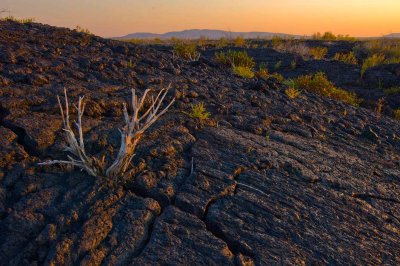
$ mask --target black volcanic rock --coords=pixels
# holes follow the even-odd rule
[[[0,257],[0,265],[282,265],[315,264],[396,265],[400,263],[400,122],[363,108],[357,108],[303,91],[297,99],[289,99],[284,92],[285,86],[272,79],[241,79],[216,64],[208,55],[195,64],[173,59],[171,51],[162,47],[139,46],[34,23],[20,24],[3,20],[0,24],[0,77],[5,80],[0,87]],[[173,87],[166,98],[177,97],[176,103],[142,138],[133,161],[132,174],[121,180],[94,178],[79,170],[64,166],[38,166],[38,162],[50,159],[65,159],[63,134],[56,96],[62,94],[65,86],[72,104],[83,94],[87,102],[87,111],[83,118],[86,146],[89,153],[99,157],[105,153],[107,161],[119,148],[119,129],[122,125],[122,103],[130,100],[130,87],[141,93],[149,87],[157,90],[169,84]],[[201,124],[187,116],[192,104],[203,102],[212,118]],[[76,114],[71,107],[71,116],[75,119]],[[135,65],[129,68],[126,62],[131,62]]]

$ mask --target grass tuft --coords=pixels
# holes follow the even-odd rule
[[[334,57],[334,60],[343,62],[347,64],[350,64],[357,65],[358,63],[357,59],[353,51],[348,53],[336,53]]]
[[[329,50],[325,47],[314,47],[310,49],[310,53],[315,60],[320,60],[324,59],[328,51]]]
[[[203,102],[193,105],[191,105],[191,111],[192,112],[188,113],[189,117],[193,118],[194,119],[198,119],[201,121],[208,119],[210,117],[210,113],[205,109],[204,104]]]
[[[253,78],[255,74],[254,73],[251,68],[240,66],[233,66],[233,68],[232,69],[235,74],[243,78]]]
[[[35,18],[31,18],[19,19],[13,16],[10,16],[6,17],[2,19],[0,19],[1,22],[1,20],[4,21],[11,21],[23,24],[30,23],[31,23],[35,21]]]
[[[385,59],[385,56],[382,54],[373,54],[373,55],[367,58],[363,63],[361,69],[361,77],[363,77],[365,73],[368,69],[379,65],[384,63]]]
[[[355,94],[339,88],[335,87],[333,83],[332,83],[327,79],[326,74],[322,72],[319,72],[314,75],[308,75],[300,76],[293,80],[294,88],[298,89],[305,90],[321,95],[337,100],[343,101],[352,105],[357,106],[360,104],[360,100],[356,96]]]
[[[200,53],[197,51],[197,47],[196,44],[190,44],[182,43],[182,42],[175,45],[173,53],[183,59],[190,61],[198,61],[200,57]]]
[[[293,87],[289,87],[291,88],[287,88],[285,91],[285,93],[290,99],[294,99],[297,98],[300,94],[301,93],[300,90],[297,89]]]

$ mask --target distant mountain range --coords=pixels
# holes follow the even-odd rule
[[[157,38],[164,39],[168,39],[173,37],[183,39],[198,39],[202,37],[209,39],[219,39],[223,37],[230,38],[242,37],[246,39],[253,39],[258,37],[263,38],[269,38],[275,36],[280,36],[298,37],[302,37],[298,35],[293,35],[280,33],[262,32],[234,32],[219,30],[197,29],[191,29],[193,30],[188,30],[168,32],[163,34],[147,33],[146,32],[129,34],[121,37],[117,37],[116,39],[152,39]]]
[[[390,38],[400,38],[400,33],[394,33],[386,35],[383,37]]]

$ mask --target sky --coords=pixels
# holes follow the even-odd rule
[[[162,33],[170,31],[189,29],[216,29],[234,31],[260,31],[304,35],[310,35],[316,32],[332,31],[337,34],[347,34],[358,37],[365,37],[380,36],[391,33],[400,32],[400,0],[6,0],[0,0],[0,10],[4,8],[10,11],[11,15],[20,18],[34,18],[38,22],[58,26],[74,28],[78,25],[89,30],[97,35],[105,37],[116,37],[135,32],[147,32]]]

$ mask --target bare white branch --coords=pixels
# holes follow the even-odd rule
[[[66,90],[64,88],[65,106],[63,107],[59,97],[57,97],[63,122],[63,130],[65,134],[67,144],[65,151],[70,152],[74,157],[68,155],[68,160],[58,160],[48,161],[38,164],[40,165],[69,164],[80,168],[93,176],[98,176],[103,175],[116,178],[121,177],[127,170],[134,155],[135,149],[144,132],[162,116],[170,107],[176,99],[172,99],[165,108],[158,112],[171,86],[170,84],[168,87],[161,90],[154,101],[154,97],[150,106],[145,110],[141,116],[140,113],[144,108],[146,98],[151,91],[150,89],[146,90],[141,98],[138,98],[134,89],[132,91],[132,113],[130,118],[125,102],[123,105],[123,113],[125,125],[120,131],[121,135],[121,143],[119,151],[116,158],[110,167],[105,170],[105,156],[100,160],[94,157],[87,156],[85,151],[84,140],[82,125],[82,119],[85,107],[84,97],[79,97],[78,103],[75,107],[77,111],[77,121],[74,122],[78,133],[78,140],[73,131],[70,125],[69,116],[69,104]]]

